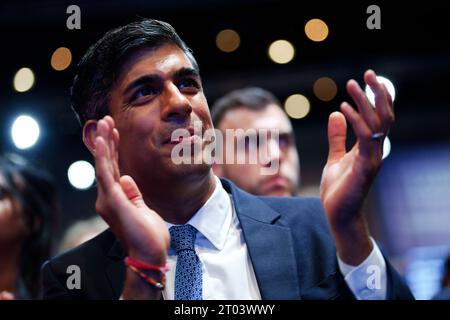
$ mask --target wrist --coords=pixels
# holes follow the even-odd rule
[[[156,287],[151,285],[135,272],[129,268],[127,268],[126,273],[126,278],[123,291],[122,296],[124,300],[156,300],[160,299],[161,295],[161,290]],[[154,276],[157,280],[158,275],[155,271],[149,276]],[[160,281],[164,281],[161,278]]]
[[[361,219],[353,221],[352,223],[336,225],[330,225],[331,230],[335,243],[338,256],[344,263],[355,266],[363,262],[370,254],[373,248],[373,246],[368,228],[365,220],[361,218]]]
[[[125,286],[123,296],[126,299],[159,299],[162,290],[164,290],[166,281],[166,273],[169,269],[167,265],[153,264],[129,256],[124,259],[124,262],[127,267],[127,272]]]
[[[142,252],[135,250],[131,250],[129,251],[129,255],[128,257],[134,260],[142,261],[142,262],[150,265],[159,266],[165,266],[167,261],[167,252],[155,253]]]

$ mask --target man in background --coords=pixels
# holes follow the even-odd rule
[[[255,129],[258,133],[261,129],[278,130],[279,134],[278,140],[271,136],[266,144],[255,139],[256,143],[246,142],[245,149],[228,150],[228,152],[247,153],[255,149],[265,148],[270,160],[262,162],[259,156],[256,163],[247,162],[243,164],[234,163],[215,163],[213,167],[214,173],[220,177],[229,179],[248,192],[257,195],[280,196],[292,196],[297,194],[300,182],[300,166],[298,152],[296,147],[295,136],[290,121],[281,107],[280,101],[271,93],[261,88],[250,87],[232,91],[217,100],[212,108],[211,115],[215,129],[221,130],[225,136],[226,129],[243,129],[243,133],[250,129]],[[280,169],[272,174],[263,174],[263,168],[270,166],[277,161]],[[225,142],[223,152],[227,152]],[[244,134],[239,139],[246,139]]]

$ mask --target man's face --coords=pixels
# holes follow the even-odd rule
[[[262,164],[258,156],[258,164],[249,164],[247,160],[245,164],[231,164],[224,162],[224,164],[216,164],[214,167],[215,172],[222,177],[230,179],[243,189],[253,194],[260,195],[283,196],[288,196],[295,195],[299,184],[299,176],[300,166],[292,128],[288,118],[278,106],[274,105],[268,105],[265,109],[256,111],[244,108],[233,109],[227,112],[217,127],[223,132],[227,129],[242,129],[245,131],[249,129],[254,129],[257,131],[264,129],[270,130],[274,129],[279,131],[279,143],[270,138],[268,144],[259,144],[257,148],[266,148],[265,152],[270,156],[271,161],[279,161],[279,169],[276,173],[269,175],[261,174],[264,172],[263,168],[270,166],[271,163]],[[249,152],[248,148],[244,150],[237,149],[233,152]],[[227,153],[226,144],[224,144],[224,152]]]
[[[121,174],[131,175],[140,185],[147,184],[151,181],[157,182],[168,181],[197,174],[206,175],[209,171],[211,166],[204,164],[186,164],[176,165],[171,158],[172,149],[178,144],[171,141],[171,133],[177,129],[189,129],[194,127],[194,122],[200,121],[202,125],[202,130],[213,128],[206,99],[204,95],[199,75],[193,68],[192,64],[183,51],[175,45],[167,44],[155,49],[143,49],[133,54],[122,68],[117,83],[111,92],[110,105],[110,111],[120,135],[119,152],[119,158]],[[202,139],[186,139],[178,143],[199,144],[204,148],[206,144]]]

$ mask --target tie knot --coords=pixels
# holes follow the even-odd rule
[[[181,226],[175,226],[170,228],[171,245],[177,253],[182,250],[194,250],[194,244],[197,230],[193,226],[189,225],[183,225]]]

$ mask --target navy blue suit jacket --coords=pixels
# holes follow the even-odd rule
[[[229,181],[223,179],[222,183],[227,192],[232,194],[235,210],[241,226],[255,273],[262,299],[336,299],[355,298],[345,282],[337,264],[336,251],[319,198],[297,197],[284,198],[278,197],[257,197],[242,191]],[[76,248],[45,263],[42,270],[43,274],[44,299],[119,299],[123,288],[125,272],[123,260],[126,254],[111,231],[107,230],[95,238]],[[413,299],[412,294],[397,273],[387,261],[388,283],[388,299]],[[81,289],[68,289],[65,283],[71,274],[66,271],[70,265],[80,266],[81,276]]]

